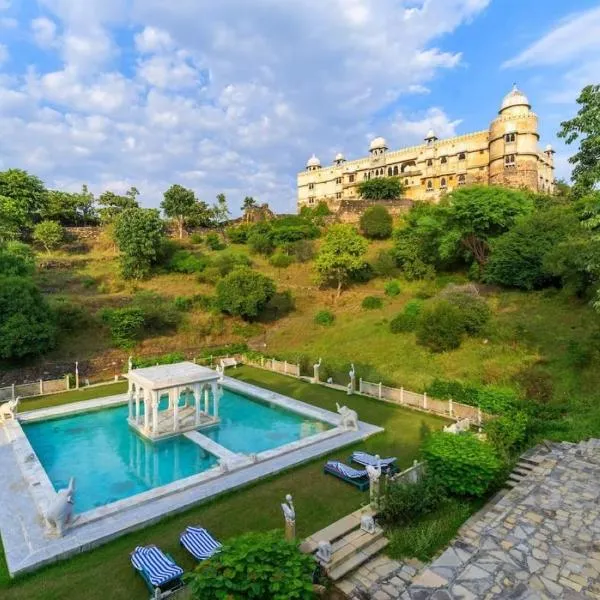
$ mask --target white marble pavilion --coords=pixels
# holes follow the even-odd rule
[[[222,391],[219,381],[221,377],[220,372],[188,362],[130,370],[126,375],[129,382],[129,411],[128,424],[146,438],[155,441],[190,431],[209,427],[219,423],[219,401]],[[168,405],[161,409],[160,402],[164,395],[168,396]]]

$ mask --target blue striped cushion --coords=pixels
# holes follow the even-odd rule
[[[183,574],[183,570],[170,559],[159,549],[155,546],[140,547],[135,549],[131,556],[131,561],[135,569],[145,573],[153,586],[160,586]]]
[[[371,454],[364,452],[354,452],[352,455],[352,460],[357,463],[366,466],[368,465],[373,466],[377,466],[377,462],[375,456]],[[382,468],[388,467],[394,463],[398,459],[395,457],[390,457],[386,458],[380,458],[379,462]]]
[[[357,470],[345,464],[338,461],[328,461],[326,466],[330,469],[338,472],[344,476],[351,479],[356,479],[361,478],[367,476],[367,470]]]
[[[180,540],[183,546],[198,560],[204,560],[209,558],[214,554],[219,551],[222,545],[211,536],[206,529],[193,527],[187,527],[184,533],[180,536]]]

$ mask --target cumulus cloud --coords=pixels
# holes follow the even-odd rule
[[[462,54],[441,49],[438,39],[476,16],[489,0],[436,0],[401,2],[394,0],[345,0],[290,2],[255,0],[250,11],[245,0],[182,0],[167,3],[161,0],[40,0],[45,12],[30,23],[35,43],[56,55],[61,67],[43,68],[41,64],[0,83],[0,106],[10,106],[10,112],[0,110],[0,159],[33,170],[53,185],[77,187],[86,181],[97,192],[108,186],[138,186],[147,204],[157,205],[162,191],[176,180],[193,187],[208,201],[220,190],[231,195],[234,208],[245,195],[253,195],[283,211],[294,209],[295,175],[312,151],[329,155],[337,145],[355,157],[364,154],[364,142],[374,129],[399,143],[413,143],[432,126],[440,136],[453,135],[460,121],[449,118],[441,108],[431,108],[419,114],[401,113],[385,117],[404,95],[428,93],[427,85],[440,71],[457,67]],[[1,139],[15,140],[8,148]]]

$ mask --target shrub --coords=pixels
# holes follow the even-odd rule
[[[270,236],[275,246],[278,246],[284,243],[294,242],[303,239],[313,239],[319,236],[319,229],[308,220],[301,216],[293,215],[279,218],[270,222]]]
[[[47,220],[39,223],[35,226],[33,233],[33,239],[44,247],[48,252],[61,246],[65,238],[65,230],[59,222]]]
[[[383,501],[383,509],[380,515],[381,519],[388,525],[401,525],[417,519],[423,515],[432,512],[445,498],[445,490],[436,478],[427,473],[415,483],[392,483],[388,485]]]
[[[206,237],[206,244],[211,250],[216,251],[222,250],[226,248],[226,245],[218,234],[214,232],[209,232]]]
[[[217,296],[217,305],[221,311],[246,318],[256,318],[276,292],[275,283],[269,278],[247,268],[239,268],[229,274],[219,281],[216,288]]]
[[[293,242],[287,242],[281,245],[281,251],[293,257],[297,262],[304,263],[310,260],[314,257],[314,244],[309,240],[304,239]]]
[[[181,320],[181,316],[174,303],[154,292],[150,291],[142,291],[135,294],[132,301],[132,307],[141,310],[144,318],[144,330],[151,333],[160,333],[171,330],[177,327]]]
[[[197,245],[202,244],[204,243],[204,239],[202,235],[201,234],[196,232],[197,233],[192,233],[189,237],[190,242],[193,244]]]
[[[427,389],[427,393],[432,397],[440,399],[452,399],[457,402],[473,406],[478,406],[485,412],[492,414],[506,414],[514,411],[519,402],[514,390],[492,386],[480,387],[465,385],[458,381],[450,381],[435,379]]]
[[[372,264],[373,269],[376,274],[381,277],[391,277],[397,270],[395,258],[390,250],[380,250]]]
[[[270,265],[278,269],[284,269],[290,266],[293,262],[292,256],[286,254],[280,251],[278,251],[272,255],[269,261]]]
[[[179,352],[173,352],[162,355],[143,358],[132,358],[132,364],[133,368],[142,368],[154,366],[156,365],[173,364],[181,362],[185,360],[184,354]]]
[[[173,304],[176,309],[181,312],[186,312],[192,309],[194,305],[194,301],[192,297],[178,296],[180,297],[176,297]]]
[[[373,279],[375,275],[373,268],[369,263],[364,263],[361,267],[353,271],[350,275],[351,281],[359,283],[366,283]]]
[[[134,346],[136,341],[140,339],[144,328],[144,314],[141,308],[128,307],[119,309],[105,309],[101,314],[102,320],[109,326],[112,339],[114,344],[119,347],[126,349]]]
[[[381,308],[383,304],[381,298],[374,296],[368,296],[363,299],[361,304],[362,308],[368,310],[377,309]]]
[[[411,300],[405,306],[403,312],[399,314],[390,321],[390,331],[393,333],[401,333],[414,331],[417,326],[418,320],[422,307],[422,303],[417,300]]]
[[[384,287],[385,294],[390,297],[394,297],[398,296],[401,292],[401,288],[399,283],[397,280],[393,280],[386,283]]]
[[[185,250],[177,250],[171,257],[167,265],[167,269],[173,272],[190,274],[200,272],[204,270],[209,262],[207,258],[206,258]]]
[[[491,311],[484,299],[468,293],[458,292],[451,292],[442,295],[445,300],[457,307],[460,311],[465,333],[473,335],[478,334],[488,322],[491,316]]]
[[[321,310],[316,314],[314,318],[314,322],[319,325],[328,326],[332,325],[335,319],[335,315],[328,310]]]
[[[270,255],[273,251],[275,246],[272,239],[269,234],[265,233],[255,232],[248,237],[248,244],[250,248],[251,252],[258,254],[266,255]]]
[[[427,281],[420,285],[416,291],[415,295],[417,299],[425,300],[434,297],[437,293],[437,287],[434,281]]]
[[[444,352],[458,348],[461,344],[464,330],[464,325],[461,316],[460,310],[454,305],[446,301],[440,301],[432,306],[425,309],[419,319],[416,331],[418,343],[434,352]]]
[[[71,332],[79,330],[90,324],[90,315],[83,306],[74,303],[62,298],[56,300],[51,304],[51,308],[54,314],[56,324],[61,332]]]
[[[22,242],[12,241],[4,245],[0,244],[0,275],[11,276],[26,277],[32,275],[35,269],[35,257],[30,247]]]
[[[286,290],[282,292],[276,292],[267,303],[264,310],[265,317],[274,319],[275,320],[288,314],[295,309],[295,304],[294,299],[290,290]]]
[[[490,421],[486,424],[485,429],[489,442],[495,447],[499,455],[507,459],[514,450],[518,449],[525,439],[528,425],[528,416],[523,412],[517,411],[507,415],[498,417]]]
[[[218,280],[227,275],[237,268],[247,267],[251,267],[251,259],[245,254],[227,251],[219,254],[213,257],[208,267],[203,271],[199,277],[199,281],[203,281],[212,283],[216,283]]]
[[[249,233],[251,230],[251,225],[243,223],[237,226],[232,226],[227,228],[226,231],[227,238],[234,244],[245,244],[247,241]]]
[[[213,310],[216,306],[216,298],[214,297],[201,294],[197,294],[192,297],[193,303],[194,305],[202,310],[208,311]]]
[[[525,397],[543,403],[549,402],[552,398],[554,390],[553,380],[551,374],[538,366],[533,365],[520,371],[515,377],[516,382],[518,383]]]
[[[312,600],[314,596],[312,582],[312,574],[315,568],[314,557],[300,552],[295,543],[286,541],[278,531],[263,533],[248,533],[231,540],[222,547],[221,551],[209,559],[200,563],[189,577],[192,598],[199,600],[237,598],[251,600]]]
[[[462,496],[483,496],[499,474],[502,466],[494,451],[492,445],[479,440],[473,435],[469,433],[457,435],[440,432],[435,432],[424,442],[423,453],[427,461],[428,470],[450,494]]]
[[[391,236],[393,223],[391,215],[384,206],[376,205],[368,208],[362,215],[360,219],[360,229],[364,236],[373,239],[386,239]]]

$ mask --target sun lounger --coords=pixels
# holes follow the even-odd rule
[[[323,469],[325,473],[335,476],[344,481],[357,487],[362,491],[369,489],[369,479],[366,470],[358,470],[338,461],[328,461]]]
[[[377,466],[377,461],[376,456],[365,452],[357,451],[351,455],[350,460],[365,467],[368,466]],[[386,458],[380,458],[379,461],[383,472],[388,473],[395,473],[398,469],[395,463],[397,459],[396,457],[390,457]]]
[[[180,537],[180,542],[188,551],[193,556],[199,561],[205,560],[209,558],[215,553],[220,551],[222,544],[213,538],[206,529],[194,527],[187,527]]]
[[[181,577],[184,571],[175,562],[169,555],[162,552],[158,547],[153,545],[149,546],[138,546],[131,554],[131,562],[133,566],[141,575],[152,594],[156,594],[156,588],[160,589],[161,597],[168,595],[184,586]]]

